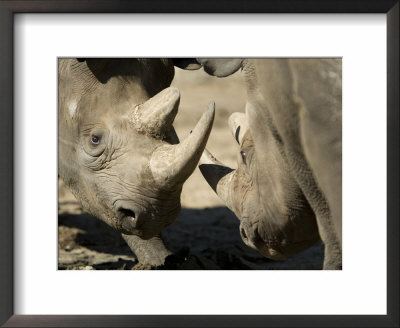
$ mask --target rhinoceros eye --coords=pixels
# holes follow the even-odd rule
[[[240,152],[243,163],[246,164],[246,157],[247,155],[245,150],[241,150]]]
[[[90,142],[91,140],[91,144],[96,146],[100,144],[100,138],[101,140],[100,136],[96,135],[97,134],[92,134],[91,137]]]
[[[82,128],[81,137],[81,142],[83,149],[89,156],[94,157],[98,157],[103,153],[107,146],[107,142],[109,135],[109,130],[99,124],[94,127],[92,125],[87,128],[86,129]]]

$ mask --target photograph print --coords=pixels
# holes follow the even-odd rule
[[[58,58],[58,270],[342,270],[342,58]]]

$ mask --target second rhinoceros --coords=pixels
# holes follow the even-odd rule
[[[241,68],[246,82],[247,100],[245,113],[234,114],[230,119],[231,128],[239,144],[238,167],[236,171],[224,166],[206,151],[200,168],[206,180],[241,221],[240,232],[245,243],[258,250],[267,257],[279,260],[305,249],[321,238],[325,246],[324,269],[342,269],[342,214],[341,210],[342,182],[342,87],[341,60],[336,58],[306,59],[301,58],[255,59],[217,59],[197,59],[208,74],[221,77],[228,76]]]

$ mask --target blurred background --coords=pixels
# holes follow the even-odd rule
[[[175,77],[172,85],[177,87],[181,93],[181,98],[179,112],[174,122],[174,126],[180,139],[186,137],[193,128],[211,100],[215,102],[216,111],[213,127],[206,148],[223,163],[231,167],[236,167],[236,162],[238,147],[236,142],[232,135],[228,125],[228,119],[231,114],[235,112],[244,112],[246,99],[246,90],[241,72],[235,74],[224,78],[219,78],[210,76],[202,69],[194,71],[188,71],[176,68],[175,73]],[[187,181],[184,186],[181,200],[183,207],[194,208],[200,208],[224,205],[212,190],[200,173],[199,169],[196,169],[194,173]]]
[[[184,185],[181,198],[182,210],[176,221],[164,230],[163,236],[167,246],[174,253],[162,269],[223,269],[227,270],[254,269],[321,269],[323,260],[323,246],[319,244],[298,255],[292,257],[283,262],[277,262],[267,259],[244,244],[239,235],[239,221],[233,213],[229,211],[206,182],[197,168]],[[187,71],[176,68],[172,85],[180,89],[181,97],[179,111],[174,123],[175,128],[180,139],[184,139],[194,127],[210,101],[215,101],[216,107],[215,121],[206,148],[224,164],[236,169],[238,146],[228,127],[228,118],[232,112],[244,112],[245,107],[246,91],[241,71],[225,78],[211,77],[202,70]],[[59,182],[59,217],[58,224],[59,230],[58,249],[59,253],[58,264],[59,269],[131,269],[138,261],[118,233],[104,223],[83,212],[79,204],[61,182]]]

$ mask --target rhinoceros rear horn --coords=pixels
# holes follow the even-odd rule
[[[181,184],[189,177],[196,167],[206,145],[213,123],[215,111],[215,106],[213,102],[211,102],[194,129],[182,142],[176,145],[164,145],[156,149],[153,154],[150,163],[150,168],[156,182],[163,186],[175,186]]]
[[[178,110],[180,99],[180,94],[178,89],[174,87],[169,87],[154,96],[141,105],[136,106],[131,116],[131,120],[134,124],[136,129],[140,132],[142,132],[157,138],[164,139],[169,135],[172,125]]]
[[[248,130],[248,125],[245,113],[234,112],[229,118],[229,126],[231,130],[233,136],[239,144],[241,144],[243,137]]]

